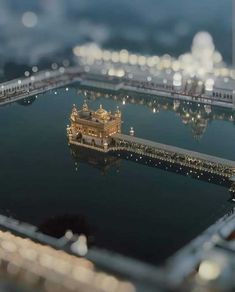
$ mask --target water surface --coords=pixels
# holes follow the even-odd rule
[[[106,248],[126,255],[157,264],[195,237],[232,207],[228,190],[223,187],[172,173],[123,160],[105,171],[83,161],[76,165],[67,144],[66,129],[73,102],[81,107],[84,97],[71,87],[67,93],[64,88],[57,90],[57,96],[52,91],[43,94],[27,107],[17,103],[0,108],[0,122],[1,150],[0,154],[1,212],[23,221],[45,227],[50,220],[67,216],[74,217],[73,227],[81,228],[81,219],[89,230],[91,244]],[[234,122],[216,119],[210,122],[200,140],[193,138],[191,126],[182,123],[181,117],[171,110],[161,110],[155,114],[146,106],[138,104],[124,104],[106,97],[101,93],[100,99],[89,100],[89,106],[95,110],[101,102],[107,110],[114,110],[118,104],[123,114],[123,132],[128,133],[130,126],[134,126],[136,136],[235,160],[235,147]]]

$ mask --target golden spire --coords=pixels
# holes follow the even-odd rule
[[[75,104],[73,104],[72,110],[72,114],[77,114],[77,108]]]
[[[77,121],[76,120],[76,116],[77,118],[78,114],[77,108],[75,104],[73,104],[71,116],[70,117],[73,122]]]
[[[115,116],[120,117],[121,117],[121,111],[119,110],[119,106],[117,106],[117,108],[115,112]]]
[[[83,111],[89,111],[89,109],[87,104],[86,99],[84,99],[83,108],[82,106]]]

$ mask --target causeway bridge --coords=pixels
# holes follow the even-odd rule
[[[207,180],[211,182],[216,180],[223,184],[231,187],[230,191],[235,192],[235,161],[230,160],[197,152],[173,146],[155,142],[124,134],[115,134],[111,136],[111,141],[108,146],[104,147],[93,145],[83,143],[79,141],[68,132],[69,144],[77,145],[105,153],[116,155],[122,158],[152,166],[165,169],[166,170],[184,174],[195,177],[198,179]]]
[[[114,139],[115,147],[110,148],[109,151],[115,151],[124,150],[142,155],[145,155],[151,158],[156,158],[163,161],[169,162],[173,164],[177,164],[188,167],[198,170],[206,171],[212,174],[218,175],[223,177],[228,178],[235,176],[235,161],[233,161],[201,153],[177,147],[155,142],[143,139],[128,135],[120,134],[115,134],[111,137]]]

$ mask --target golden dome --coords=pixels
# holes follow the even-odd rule
[[[108,116],[108,112],[106,110],[102,108],[102,105],[100,105],[100,108],[95,112],[96,116],[97,116],[101,118],[106,118]]]

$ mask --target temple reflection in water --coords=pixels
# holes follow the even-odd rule
[[[36,101],[37,97],[37,96],[34,95],[34,96],[27,97],[23,99],[21,99],[15,102],[18,104],[23,106],[27,106],[31,105]]]
[[[163,110],[175,112],[177,116],[181,118],[182,123],[186,125],[191,127],[192,134],[195,139],[200,140],[207,129],[208,123],[214,120],[223,120],[228,121],[235,124],[235,113],[233,110],[220,107],[178,100],[176,99],[157,97],[148,95],[144,95],[136,94],[132,93],[129,95],[122,93],[104,92],[87,89],[79,89],[78,94],[83,96],[91,100],[95,100],[103,97],[113,99],[121,102],[122,104],[133,103],[144,105],[150,108],[152,113],[157,113]]]
[[[99,170],[103,175],[107,173],[107,171],[113,169],[118,172],[120,167],[121,159],[117,157],[90,149],[75,145],[70,145],[70,152],[74,160],[75,170],[79,172],[79,166],[84,163],[89,165]]]

